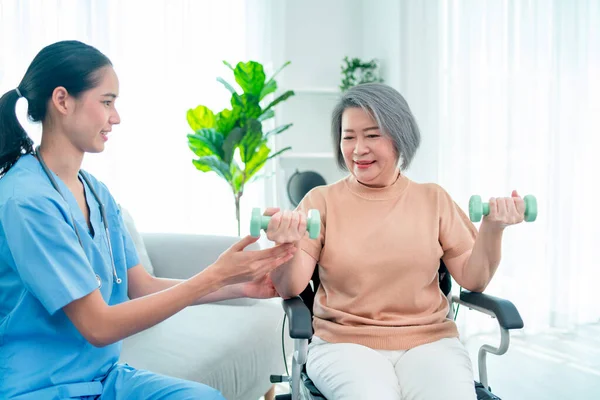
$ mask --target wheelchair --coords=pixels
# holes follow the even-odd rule
[[[306,366],[309,342],[313,335],[312,322],[312,313],[315,294],[320,283],[317,266],[309,284],[300,295],[282,302],[286,317],[289,322],[289,335],[294,341],[294,347],[291,376],[271,375],[271,383],[290,382],[290,393],[276,396],[276,400],[326,400],[313,383],[306,373]],[[448,299],[450,304],[450,313],[454,312],[454,304],[461,305],[469,309],[479,311],[497,319],[499,324],[501,337],[500,344],[497,348],[487,344],[482,346],[478,352],[479,381],[474,381],[475,390],[478,400],[501,400],[498,396],[494,395],[488,382],[486,359],[487,353],[502,355],[508,350],[510,339],[510,330],[523,328],[523,321],[514,304],[509,301],[481,293],[472,292],[461,289],[459,296],[451,295],[452,282],[451,277],[444,263],[441,259],[438,274],[438,278],[441,290]]]

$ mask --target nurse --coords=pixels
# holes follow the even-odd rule
[[[293,257],[295,246],[283,245],[260,251],[243,251],[256,238],[246,237],[223,253],[212,265],[186,281],[160,279],[150,276],[142,266],[115,201],[106,187],[91,175],[80,170],[84,154],[102,152],[109,133],[120,120],[115,104],[119,91],[118,79],[109,59],[95,48],[76,41],[63,41],[45,47],[35,57],[17,88],[4,94],[0,103],[0,399],[38,400],[71,398],[90,399],[223,399],[218,391],[205,385],[155,374],[118,363],[122,339],[156,325],[188,306],[239,297],[263,298],[277,296],[266,274]],[[29,119],[42,123],[41,146],[36,149],[16,117],[15,106],[20,97],[27,99]]]

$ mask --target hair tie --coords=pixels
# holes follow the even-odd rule
[[[15,89],[15,90],[19,97],[19,98],[24,97],[21,93],[18,87]]]

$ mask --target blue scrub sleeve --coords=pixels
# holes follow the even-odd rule
[[[25,286],[41,303],[51,315],[72,301],[86,296],[98,287],[94,272],[79,242],[72,225],[66,221],[67,216],[61,212],[62,207],[53,198],[39,198],[9,199],[0,213],[7,245],[14,263],[14,267],[21,278]]]

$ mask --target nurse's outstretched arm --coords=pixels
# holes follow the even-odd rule
[[[280,267],[277,271],[287,271],[284,278],[280,278],[281,274],[277,274],[277,286],[275,286],[275,272],[261,281],[256,281],[249,285],[247,283],[227,286],[205,296],[198,298],[194,304],[196,305],[243,297],[257,297],[261,298],[279,296],[286,298],[292,297],[300,293],[307,286],[316,265],[315,259],[302,251],[296,251],[295,257],[286,264],[290,267]],[[306,236],[306,216],[300,212],[284,211],[280,212],[280,208],[267,208],[264,215],[272,217],[267,230],[267,238],[278,244],[292,244],[300,250],[299,239]],[[183,280],[177,279],[160,278],[150,275],[142,265],[139,264],[127,270],[128,280],[128,296],[132,299],[144,296],[164,290],[176,285]],[[285,283],[281,283],[281,279],[286,279]]]
[[[84,337],[93,345],[99,347],[111,344],[156,325],[183,309],[195,303],[198,299],[216,291],[225,286],[257,280],[292,258],[295,251],[294,245],[283,245],[260,251],[243,251],[246,247],[258,239],[247,236],[221,254],[217,261],[195,276],[165,290],[116,305],[108,306],[98,290],[70,303],[63,308],[66,314]]]
[[[269,298],[278,296],[277,292],[269,280],[264,279],[260,281],[248,282],[225,286],[207,295],[197,298],[193,305],[198,305],[232,299],[248,297]],[[185,281],[184,279],[162,278],[153,276],[148,273],[141,263],[127,270],[128,282],[128,295],[130,299],[134,299],[145,296],[165,290]]]

